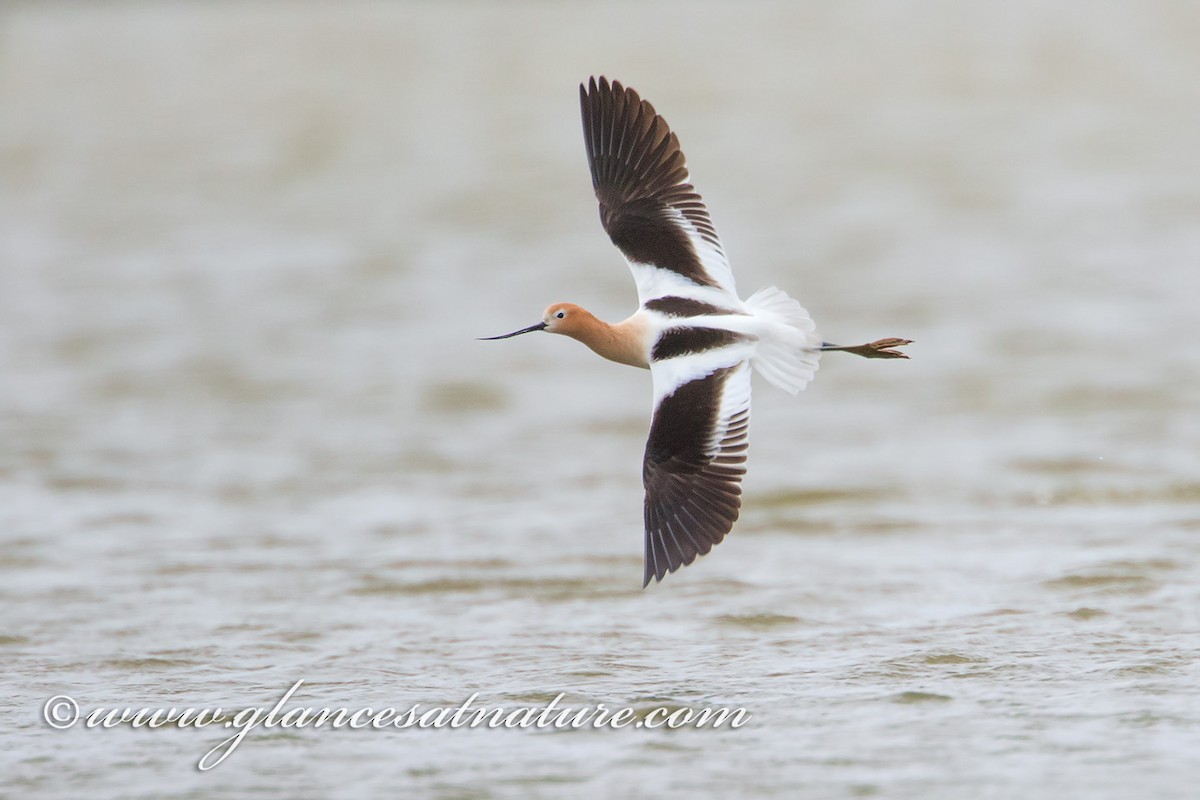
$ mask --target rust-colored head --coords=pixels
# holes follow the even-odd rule
[[[543,320],[546,332],[566,335],[576,338],[581,338],[581,333],[596,323],[595,317],[585,309],[572,303],[555,303],[548,307],[543,314]]]

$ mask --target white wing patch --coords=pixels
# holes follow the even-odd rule
[[[657,408],[663,398],[672,394],[682,385],[707,376],[721,369],[731,367],[750,360],[755,353],[756,343],[752,341],[744,341],[699,353],[657,361],[652,361],[650,365],[654,394],[653,407]]]
[[[648,301],[671,296],[683,297],[733,310],[742,311],[745,307],[742,300],[731,290],[698,284],[676,272],[649,264],[639,263],[627,260],[637,288],[639,303],[643,308]]]

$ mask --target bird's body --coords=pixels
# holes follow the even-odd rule
[[[580,88],[585,142],[603,227],[628,261],[638,289],[639,309],[627,319],[611,325],[572,303],[550,305],[540,323],[494,339],[542,330],[574,337],[608,360],[651,370],[654,394],[653,416],[643,462],[646,543],[644,585],[703,556],[728,533],[738,516],[747,449],[752,369],[777,386],[795,395],[814,377],[822,350],[844,350],[874,358],[906,358],[894,348],[910,342],[890,338],[852,348],[823,343],[803,306],[774,286],[740,300],[727,258],[703,203],[690,183],[678,140],[661,117],[633,91],[601,77]]]

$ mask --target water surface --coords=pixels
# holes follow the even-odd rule
[[[957,3],[948,2],[803,4],[562,4],[15,4],[0,17],[0,609],[2,784],[13,797],[489,797],[1192,797],[1199,748],[1200,352],[1194,345],[1200,261],[1200,119],[1195,100],[1200,25],[1187,3]],[[579,134],[576,83],[599,71],[638,87],[676,127],[746,293],[774,283],[802,298],[828,339],[915,338],[910,363],[827,357],[816,382],[798,399],[758,384],[744,517],[712,556],[642,591],[640,462],[651,397],[648,377],[556,337],[474,342],[533,322],[550,301],[573,300],[612,320],[633,310],[633,281],[598,226]],[[39,717],[48,696],[69,693],[83,706],[268,706],[298,679],[307,706],[383,706],[546,703],[745,707],[753,719],[738,731],[256,731],[221,767],[201,774],[194,763],[225,735],[193,730],[52,730]]]

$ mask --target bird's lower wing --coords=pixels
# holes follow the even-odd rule
[[[670,361],[652,364],[657,400],[642,467],[645,492],[645,586],[708,553],[731,529],[739,513],[747,447],[751,396],[751,370],[745,360],[678,382],[681,370],[664,368]]]

